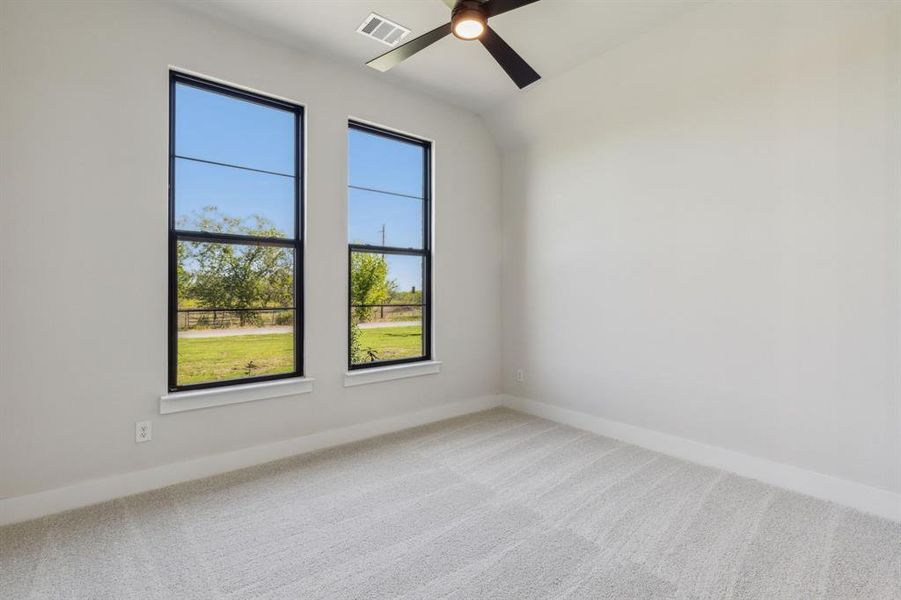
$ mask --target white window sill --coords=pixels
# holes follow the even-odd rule
[[[160,397],[160,414],[167,414],[212,407],[313,392],[313,379],[304,377],[253,383],[223,387],[189,391],[176,392],[165,394]]]
[[[363,369],[350,371],[345,374],[344,387],[350,387],[405,378],[439,373],[441,361],[428,361]]]

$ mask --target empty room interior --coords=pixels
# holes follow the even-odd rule
[[[0,598],[14,600],[317,600],[342,599],[901,600],[901,0],[0,0]]]

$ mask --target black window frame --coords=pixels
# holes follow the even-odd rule
[[[168,246],[168,388],[170,392],[186,391],[234,386],[267,381],[303,377],[304,369],[304,245],[305,240],[304,189],[304,106],[170,69],[169,76]],[[187,85],[207,91],[273,108],[293,112],[295,121],[294,184],[295,215],[293,237],[269,238],[227,233],[217,233],[179,230],[176,226],[175,185],[175,158],[185,158],[216,165],[266,173],[261,170],[176,155],[175,149],[176,103],[176,84]],[[177,381],[178,308],[177,287],[177,246],[179,241],[273,246],[291,249],[294,253],[294,306],[283,310],[294,310],[294,368],[291,372],[181,385]],[[224,307],[222,311],[236,311]]]
[[[367,123],[350,119],[348,123],[348,131],[352,129],[419,146],[423,149],[423,188],[422,193],[423,245],[422,249],[415,249],[380,245],[348,243],[347,269],[347,365],[350,371],[431,361],[432,357],[432,322],[433,302],[432,279],[432,160],[432,142]],[[420,256],[423,260],[423,303],[419,305],[401,305],[395,304],[382,306],[419,306],[422,310],[423,332],[423,352],[421,356],[387,360],[382,360],[353,364],[351,353],[352,325],[352,255],[356,252],[396,255]],[[405,195],[351,185],[348,176],[348,189],[357,189],[392,195],[410,197]]]

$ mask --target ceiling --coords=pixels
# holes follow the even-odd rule
[[[391,48],[357,33],[356,29],[372,11],[412,30],[406,41],[450,20],[450,11],[442,0],[289,0],[267,1],[227,0],[212,2],[175,1],[191,9],[212,15],[263,35],[348,65],[375,73],[363,63]],[[491,19],[490,25],[546,79],[556,76],[685,12],[703,4],[707,0],[543,0]],[[542,80],[520,92],[478,42],[464,42],[449,36],[379,77],[409,87],[414,87],[476,112],[481,112],[541,84]]]

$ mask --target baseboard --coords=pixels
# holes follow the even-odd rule
[[[0,525],[18,522],[160,488],[179,483],[256,465],[295,455],[353,442],[499,406],[502,400],[502,396],[490,395],[446,404],[400,415],[234,451],[107,477],[89,480],[65,487],[19,496],[0,499]]]
[[[717,468],[779,487],[843,505],[878,516],[901,522],[901,494],[838,478],[798,467],[761,458],[640,427],[609,420],[582,412],[515,396],[504,396],[503,405],[509,408],[582,429],[693,462]]]

